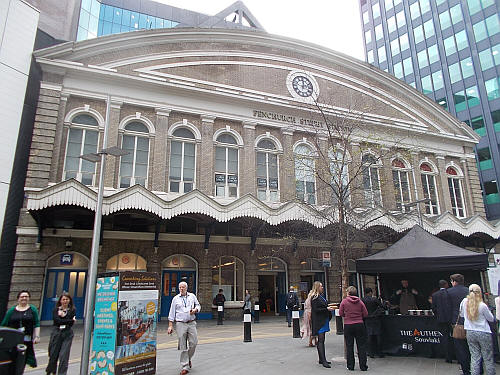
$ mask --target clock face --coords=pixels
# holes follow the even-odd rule
[[[292,86],[295,92],[302,97],[310,97],[313,93],[313,85],[309,79],[304,76],[296,76],[292,81]]]

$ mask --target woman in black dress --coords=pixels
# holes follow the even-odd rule
[[[315,281],[311,293],[311,313],[312,335],[317,337],[317,347],[319,362],[322,365],[327,368],[331,368],[331,362],[327,361],[325,351],[325,333],[329,331],[329,322],[332,316],[331,311],[333,311],[333,307],[329,307],[327,300],[322,296],[324,289],[322,283],[318,281]]]
[[[27,347],[26,354],[26,363],[32,367],[37,367],[33,344],[37,344],[40,340],[40,322],[37,308],[33,305],[29,305],[30,293],[26,289],[17,294],[18,304],[9,309],[6,314],[0,325],[20,330],[24,333],[24,343]]]
[[[68,363],[71,346],[73,338],[73,332],[72,327],[75,320],[75,310],[72,299],[69,293],[63,292],[60,297],[53,311],[53,323],[54,327],[50,337],[48,352],[49,356],[49,361],[46,370],[47,375],[56,374],[58,359],[59,361],[59,367],[57,373],[59,375],[66,375],[68,367]]]

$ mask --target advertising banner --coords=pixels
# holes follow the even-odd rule
[[[158,274],[145,272],[121,272],[120,279],[118,301],[118,317],[115,366],[117,375],[133,375],[138,374],[147,375],[156,373],[156,349],[159,288],[159,279]]]
[[[116,338],[117,308],[119,276],[110,276],[108,277],[99,277],[97,280],[95,301],[94,330],[91,354],[90,357],[90,375],[100,374],[115,375],[114,362]]]
[[[500,280],[500,254],[494,254],[493,256],[495,265],[488,268],[488,275],[490,290],[492,294],[497,295],[498,295],[499,291],[498,290],[498,283]]]

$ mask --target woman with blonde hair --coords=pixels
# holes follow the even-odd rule
[[[301,338],[305,338],[309,337],[309,346],[311,347],[315,346],[315,343],[313,345],[313,338],[316,342],[316,337],[312,335],[311,328],[311,301],[313,293],[313,290],[311,290],[308,295],[304,303],[304,310],[301,329]]]
[[[493,356],[493,347],[491,337],[491,331],[488,322],[494,321],[494,318],[487,306],[483,301],[481,288],[476,284],[469,285],[469,294],[461,301],[459,313],[464,319],[464,328],[466,332],[467,341],[471,355],[471,375],[480,375],[481,358],[484,364],[486,375],[491,375],[496,374]]]
[[[323,367],[330,368],[331,366],[331,362],[327,361],[325,351],[325,333],[330,331],[329,322],[332,316],[331,312],[334,308],[329,306],[327,301],[323,295],[324,288],[322,282],[316,281],[313,285],[310,295],[311,295],[311,315],[312,335],[317,337],[317,347],[319,362]]]

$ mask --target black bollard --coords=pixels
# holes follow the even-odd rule
[[[299,316],[300,318],[299,311],[294,309],[292,312],[293,331],[293,338],[301,338],[300,331]]]
[[[260,315],[260,307],[258,303],[255,303],[254,308],[254,323],[259,323]]]
[[[339,335],[343,335],[344,333],[343,320],[341,316],[337,315],[339,310],[338,311],[337,309],[332,312],[335,314],[336,322],[336,334]]]
[[[252,342],[251,333],[251,315],[249,310],[245,310],[244,317],[244,342]]]
[[[220,306],[217,306],[218,313],[217,317],[218,315],[217,325],[223,325],[224,309],[224,307],[219,305]]]

